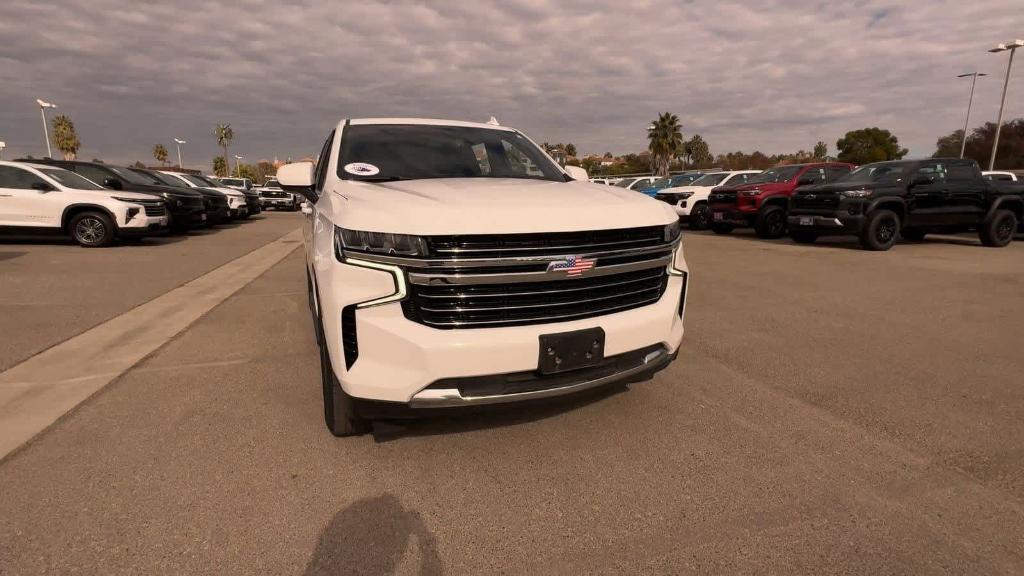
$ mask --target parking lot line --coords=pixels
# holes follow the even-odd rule
[[[175,336],[213,308],[271,268],[301,244],[301,231],[295,230],[288,234],[127,312],[40,353],[0,374],[0,460],[6,456]]]

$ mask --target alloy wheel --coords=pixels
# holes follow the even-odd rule
[[[83,243],[94,244],[100,241],[105,236],[105,225],[99,218],[89,217],[79,221],[76,226],[76,235]]]

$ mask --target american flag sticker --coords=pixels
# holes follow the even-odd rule
[[[569,277],[580,277],[584,272],[594,268],[597,259],[591,258],[587,258],[575,256],[568,256],[561,260],[549,263],[547,270],[550,272],[557,271],[565,271]]]

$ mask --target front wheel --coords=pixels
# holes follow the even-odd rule
[[[755,224],[755,231],[760,238],[767,239],[777,239],[782,237],[785,233],[787,224],[786,219],[786,211],[779,206],[769,206],[761,211]]]
[[[692,210],[689,216],[689,228],[692,230],[704,230],[710,227],[712,215],[710,208],[706,203],[702,202],[696,205]]]
[[[818,233],[812,230],[790,230],[790,236],[795,242],[803,244],[810,244],[815,242],[819,237]]]
[[[91,211],[81,213],[74,216],[69,223],[69,229],[72,239],[83,247],[101,247],[111,244],[115,235],[114,223],[105,213]]]
[[[893,246],[899,233],[900,221],[896,213],[890,210],[880,209],[872,212],[868,215],[860,234],[860,242],[863,248],[873,251],[887,251]]]
[[[1014,213],[1008,210],[997,210],[994,214],[983,223],[979,229],[979,236],[983,245],[990,247],[1003,247],[1009,244],[1012,240],[1018,225],[1017,219]]]
[[[712,223],[710,227],[712,231],[716,234],[728,234],[732,232],[734,228],[732,224],[724,223]]]

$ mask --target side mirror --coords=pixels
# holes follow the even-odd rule
[[[31,188],[40,192],[51,192],[57,189],[45,181],[38,181],[31,184]]]
[[[279,168],[277,172],[277,179],[282,189],[288,192],[299,194],[311,201],[315,202],[317,198],[314,188],[314,178],[315,168],[313,162],[297,162],[295,163],[287,164]]]
[[[589,180],[589,176],[586,170],[581,167],[569,165],[565,165],[564,169],[569,176],[573,179],[577,181],[584,181],[584,182]]]
[[[801,177],[798,181],[797,185],[802,186],[807,185],[811,185],[815,184],[815,182],[814,178],[810,177]]]
[[[109,177],[104,179],[103,186],[109,188],[117,190],[123,190],[123,185],[120,180],[115,178]]]
[[[927,185],[931,184],[935,182],[935,176],[931,175],[923,174],[915,175],[911,182],[911,186]]]

